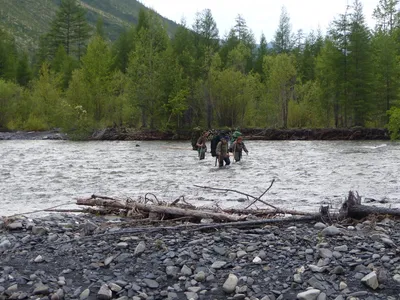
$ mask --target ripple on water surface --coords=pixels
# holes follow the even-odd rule
[[[75,208],[75,198],[94,194],[136,198],[150,192],[155,194],[159,200],[172,201],[183,195],[185,200],[194,204],[211,206],[215,204],[224,207],[245,207],[250,203],[241,194],[204,189],[193,187],[197,185],[236,190],[256,196],[261,195],[275,178],[275,184],[262,199],[273,205],[285,208],[317,211],[320,203],[330,203],[337,204],[345,198],[349,190],[356,190],[363,196],[377,200],[388,198],[390,207],[400,207],[400,190],[397,179],[397,175],[399,168],[400,144],[377,141],[350,142],[346,141],[247,141],[246,145],[250,152],[238,163],[233,162],[229,168],[218,169],[215,165],[215,158],[208,153],[205,160],[199,161],[196,152],[191,149],[189,142],[89,142],[51,141],[0,141],[1,172],[0,193],[1,215],[10,215],[16,213],[22,213],[68,203]]]

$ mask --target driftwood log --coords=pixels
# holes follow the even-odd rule
[[[77,205],[94,206],[123,209],[128,210],[136,209],[142,211],[150,213],[165,214],[183,217],[191,217],[201,219],[211,219],[217,222],[231,222],[243,220],[247,217],[243,216],[231,215],[223,213],[217,213],[206,211],[197,210],[191,209],[186,209],[162,205],[150,205],[142,203],[136,202],[125,202],[117,200],[101,199],[106,197],[99,196],[93,195],[89,198],[77,199]]]
[[[361,219],[373,214],[387,215],[396,216],[400,216],[400,210],[398,209],[385,208],[373,206],[367,206],[361,204],[361,198],[357,192],[350,191],[346,200],[343,204],[338,215],[342,218],[348,218]]]

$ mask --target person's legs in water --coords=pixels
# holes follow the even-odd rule
[[[201,160],[205,158],[205,148],[199,148],[198,152],[199,150],[199,159]]]
[[[230,165],[230,160],[229,156],[224,158],[225,164],[226,166]]]
[[[238,151],[234,153],[234,160],[237,162],[239,162],[241,158],[242,154],[241,151]]]
[[[224,159],[219,159],[219,166],[220,168],[223,167]]]

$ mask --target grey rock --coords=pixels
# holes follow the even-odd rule
[[[389,277],[389,273],[386,269],[382,268],[381,268],[377,270],[377,275],[378,281],[379,283],[383,283],[387,282],[387,281]]]
[[[244,250],[239,250],[236,254],[237,258],[241,258],[245,256],[246,254],[247,256],[247,252],[243,251]]]
[[[192,275],[192,271],[188,266],[184,265],[181,269],[181,274],[189,276]]]
[[[234,274],[230,273],[224,283],[222,289],[223,287],[223,291],[229,294],[229,293],[233,293],[235,291],[238,281],[238,277]]]
[[[347,288],[348,286],[345,282],[341,281],[339,284],[339,290],[341,291]]]
[[[117,284],[113,283],[109,283],[108,285],[111,290],[111,291],[119,293],[117,292],[120,292],[122,289],[122,287]]]
[[[191,299],[195,300],[199,299],[199,298],[198,294],[197,294],[193,292],[186,292],[184,293],[186,296],[187,300],[193,300]]]
[[[316,289],[323,290],[325,290],[326,289],[322,281],[320,281],[315,277],[311,277],[307,282],[309,285]]]
[[[155,289],[159,287],[159,283],[157,281],[150,279],[146,279],[148,278],[144,279],[143,278],[143,282],[150,288]]]
[[[340,275],[345,273],[345,271],[343,267],[341,266],[336,266],[332,271],[333,275],[334,274]]]
[[[131,284],[131,289],[137,292],[141,290],[141,288],[138,284],[134,283]]]
[[[360,297],[367,296],[368,294],[368,292],[366,291],[356,291],[358,292],[354,292],[347,295],[350,297]]]
[[[327,227],[324,223],[318,222],[314,225],[314,227],[315,229],[322,230],[326,228]]]
[[[374,271],[365,276],[361,279],[361,282],[375,290],[376,289],[377,289],[379,285],[376,272]]]
[[[133,255],[129,253],[122,253],[117,257],[115,259],[116,262],[121,263],[125,261],[131,257]]]
[[[321,292],[320,290],[315,289],[311,289],[297,294],[297,299],[302,300],[316,300]]]
[[[117,244],[116,247],[121,249],[125,249],[129,247],[127,246],[129,246],[127,242],[121,242]]]
[[[193,287],[189,287],[186,289],[190,292],[196,293],[201,292],[199,291],[203,288],[196,286],[191,286]]]
[[[301,274],[296,273],[295,275],[294,273],[293,280],[293,281],[297,283],[301,283],[303,282]]]
[[[10,295],[11,294],[18,291],[18,284],[14,284],[10,286],[9,286],[6,291],[6,293]]]
[[[79,296],[79,298],[80,300],[84,300],[88,298],[90,294],[90,290],[89,289],[85,289]]]
[[[177,294],[173,292],[168,292],[167,299],[170,300],[174,300],[179,298]]]
[[[47,239],[49,242],[53,242],[57,240],[59,238],[57,234],[52,233],[50,234],[49,235]]]
[[[63,300],[64,298],[64,290],[60,288],[61,289],[58,289],[54,295],[55,295],[57,296],[59,300]]]
[[[35,263],[40,263],[44,261],[44,258],[40,255],[38,255],[34,260]]]
[[[393,276],[393,280],[397,282],[399,285],[400,283],[400,274],[396,274]]]
[[[199,272],[195,274],[194,278],[197,282],[201,282],[205,281],[206,277],[206,275],[204,271],[199,271]]]
[[[311,271],[315,272],[320,273],[324,272],[326,269],[326,267],[321,267],[314,265],[308,265],[308,266],[311,270]]]
[[[219,254],[223,256],[224,255],[226,254],[226,249],[223,247],[219,247],[214,245],[213,248],[214,251]]]
[[[115,256],[115,255],[111,256],[110,256],[105,259],[104,264],[106,266],[107,266],[114,260]]]
[[[166,269],[166,273],[167,275],[172,277],[176,277],[179,271],[179,268],[175,266],[167,266]]]
[[[215,269],[219,269],[226,265],[227,263],[223,261],[218,261],[214,262],[211,266],[211,268]]]
[[[324,248],[320,248],[319,250],[318,248],[319,254],[319,256],[322,258],[332,258],[333,256],[332,251],[328,249]]]
[[[342,246],[338,246],[334,247],[334,250],[340,252],[347,252],[348,250],[348,246],[346,245],[340,245]]]
[[[103,284],[100,288],[97,294],[97,299],[102,300],[108,300],[112,299],[112,292],[108,286],[107,284]]]
[[[145,243],[143,242],[145,241],[141,241],[137,246],[134,251],[134,255],[137,256],[135,255],[139,255],[145,251],[146,247]]]
[[[387,238],[385,238],[385,237],[380,240],[386,245],[388,245],[392,247],[396,247],[396,245],[391,239]]]
[[[46,228],[41,226],[33,226],[32,229],[32,233],[36,235],[40,235],[39,236],[47,234],[47,232],[48,232]]]
[[[0,251],[3,251],[8,249],[11,248],[12,245],[10,241],[6,239],[7,240],[2,241],[0,244]]]
[[[327,300],[327,295],[323,292],[321,292],[317,298],[317,300]]]
[[[85,235],[89,235],[93,233],[99,226],[98,226],[92,222],[90,221],[86,221],[83,225],[83,230]]]
[[[14,221],[16,222],[13,222],[7,225],[6,228],[9,230],[19,230],[23,229],[23,225],[22,222],[18,221]]]
[[[50,293],[49,288],[47,285],[44,285],[40,283],[41,284],[38,284],[35,288],[33,292],[34,295],[48,295]]]
[[[331,226],[324,228],[321,233],[323,234],[321,235],[328,236],[335,236],[340,234],[340,230],[336,227],[334,226]]]

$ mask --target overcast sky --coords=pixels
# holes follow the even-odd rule
[[[178,23],[184,17],[188,26],[192,26],[196,13],[208,8],[210,9],[215,20],[221,37],[228,33],[231,28],[235,23],[235,19],[240,13],[246,21],[248,26],[253,32],[258,42],[262,32],[266,35],[267,41],[271,41],[278,26],[282,6],[285,6],[291,20],[292,28],[293,33],[301,28],[306,34],[313,29],[316,30],[320,27],[324,34],[330,22],[334,20],[340,14],[344,13],[346,8],[347,3],[352,4],[354,0],[247,0],[243,1],[235,0],[139,0],[145,5],[152,8],[162,15]],[[362,0],[364,15],[368,25],[373,28],[375,23],[372,17],[372,12],[380,0]]]

